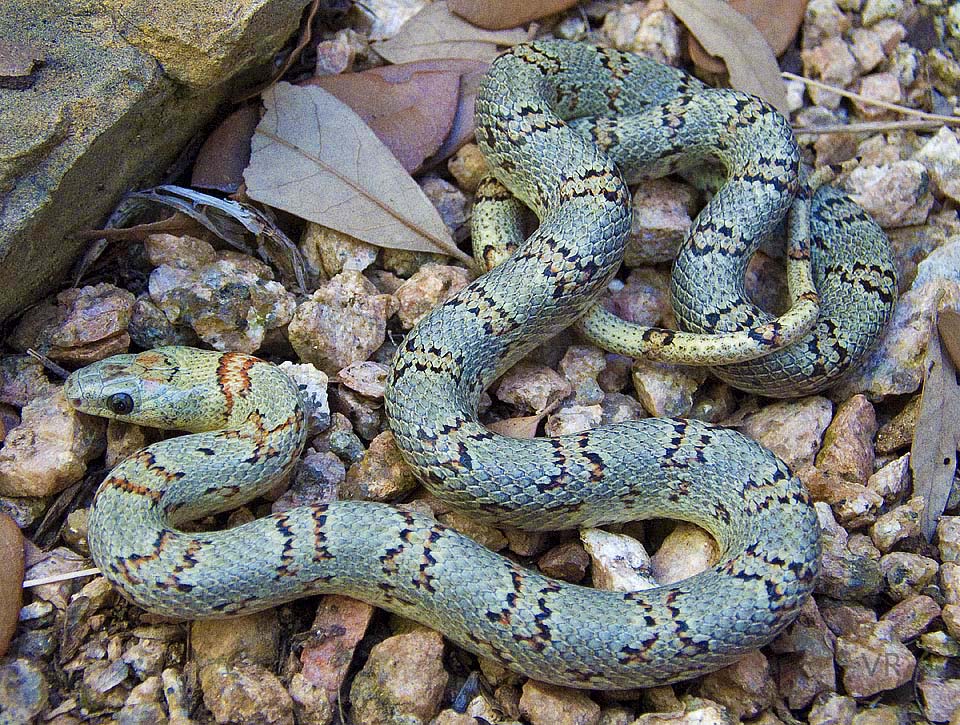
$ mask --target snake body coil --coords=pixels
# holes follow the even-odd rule
[[[119,465],[103,483],[92,509],[89,540],[95,563],[134,601],[151,610],[184,617],[209,617],[264,608],[310,593],[344,593],[421,621],[470,650],[540,680],[577,687],[622,688],[669,683],[720,667],[768,641],[792,620],[812,590],[820,563],[817,517],[801,484],[775,456],[736,432],[693,421],[648,418],[557,438],[518,440],[494,435],[478,422],[476,411],[482,389],[523,354],[582,315],[606,286],[620,262],[629,224],[628,190],[609,158],[565,124],[563,118],[639,112],[667,96],[695,101],[700,85],[679,71],[620,53],[573,44],[543,42],[516,47],[496,61],[477,94],[478,141],[502,180],[540,215],[542,225],[510,258],[428,314],[400,346],[388,382],[385,411],[403,456],[430,491],[480,519],[536,531],[658,517],[692,520],[715,536],[723,552],[717,565],[681,583],[641,592],[609,592],[563,583],[531,572],[424,516],[373,503],[348,501],[296,509],[218,532],[184,533],[176,524],[251,499],[289,471],[305,439],[296,388],[275,368],[247,356],[171,348],[112,358],[74,373],[65,392],[81,411],[201,432],[153,445]],[[797,186],[788,172],[781,178],[757,178],[780,216],[790,207]],[[735,223],[719,216],[713,226]]]

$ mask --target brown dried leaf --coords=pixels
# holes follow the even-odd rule
[[[473,24],[486,29],[496,30],[516,27],[526,22],[563,11],[576,4],[576,0],[527,0],[523,3],[519,3],[514,0],[448,0],[448,5],[451,11]]]
[[[0,658],[5,654],[15,632],[21,605],[22,587],[24,572],[24,540],[17,524],[8,515],[0,513],[0,562],[4,563],[0,571]]]
[[[804,18],[807,0],[727,0],[729,5],[753,24],[760,32],[770,46],[776,56],[780,56],[790,46],[797,34]],[[722,60],[709,55],[691,33],[688,43],[688,49],[692,60],[698,67],[713,73],[723,73],[726,67]]]
[[[926,504],[921,521],[922,531],[928,541],[932,539],[939,518],[945,508],[953,483],[957,463],[956,456],[960,439],[960,379],[952,354],[943,354],[944,347],[950,350],[956,349],[960,340],[960,315],[955,309],[943,309],[938,314],[939,335],[931,334],[926,353],[924,382],[920,409],[911,449],[911,466],[915,494],[924,497]]]
[[[254,105],[244,105],[225,118],[204,142],[199,151],[192,170],[191,183],[192,187],[216,190],[232,194],[238,190],[243,180],[243,171],[249,163],[250,155],[250,142],[255,128],[259,120],[259,109]]]
[[[732,88],[759,96],[770,103],[782,113],[788,113],[785,88],[776,58],[763,36],[752,23],[722,0],[665,0],[670,9],[684,24],[710,54],[723,58],[726,63]]]
[[[400,32],[390,39],[373,45],[374,50],[393,64],[425,59],[448,58],[472,59],[490,62],[498,54],[501,47],[517,44],[528,39],[527,33],[522,30],[485,31],[452,14],[444,1],[439,0],[426,7],[402,26]]]
[[[251,162],[244,174],[249,196],[261,202],[381,247],[447,254],[469,263],[470,258],[457,249],[437,210],[389,150],[350,108],[322,88],[281,83],[264,92],[265,113],[253,137]]]
[[[543,417],[543,414],[504,419],[490,423],[487,426],[491,431],[510,438],[527,439],[535,438],[539,424]]]
[[[384,78],[383,68],[363,72],[326,76],[310,79],[304,85],[314,85],[325,89],[353,109],[411,174],[418,169],[425,159],[436,153],[451,131],[457,110],[460,88],[460,73],[452,71],[409,68],[411,63],[402,66],[385,66],[391,69],[406,69],[407,73],[395,80]]]

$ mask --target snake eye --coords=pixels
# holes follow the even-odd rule
[[[115,393],[108,398],[107,403],[109,408],[114,414],[121,415],[125,415],[131,413],[134,408],[134,400],[128,393]]]

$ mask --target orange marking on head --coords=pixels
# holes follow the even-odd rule
[[[250,391],[251,385],[249,370],[261,361],[248,355],[240,353],[225,353],[221,356],[217,369],[217,381],[225,399],[226,415],[230,417],[237,399],[243,397]]]

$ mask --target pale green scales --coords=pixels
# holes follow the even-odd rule
[[[385,404],[390,426],[406,460],[432,492],[482,520],[541,531],[657,517],[695,521],[716,537],[723,552],[718,565],[679,584],[640,592],[607,592],[559,582],[531,572],[424,516],[373,503],[345,502],[297,509],[220,532],[180,533],[172,525],[203,510],[222,510],[256,495],[289,469],[305,437],[295,389],[276,368],[244,356],[171,347],[103,361],[70,376],[66,394],[81,410],[134,421],[148,397],[170,406],[161,422],[189,429],[222,429],[157,443],[114,469],[99,492],[91,516],[90,543],[95,562],[132,600],[155,612],[200,618],[252,610],[320,591],[349,594],[433,626],[464,647],[540,680],[577,687],[621,688],[668,683],[714,669],[769,641],[794,618],[813,587],[819,565],[819,527],[805,490],[780,460],[739,433],[693,421],[649,418],[558,438],[516,440],[494,435],[477,421],[476,406],[484,387],[523,354],[579,317],[604,289],[619,264],[629,223],[629,191],[608,157],[561,122],[561,117],[645,113],[655,120],[651,154],[681,154],[698,132],[718,138],[708,118],[725,118],[728,128],[760,126],[739,143],[741,176],[710,210],[682,257],[673,297],[683,307],[707,303],[686,324],[698,330],[729,306],[735,325],[763,326],[734,280],[733,292],[706,288],[721,267],[736,273],[755,238],[780,222],[803,187],[791,142],[771,141],[772,128],[789,135],[789,128],[741,93],[701,99],[702,86],[681,72],[629,55],[558,41],[517,46],[494,63],[477,96],[478,141],[501,179],[542,217],[540,229],[507,260],[427,315],[400,347],[389,378]],[[814,360],[789,358],[760,373],[761,380],[813,366],[822,386],[832,379],[825,350],[841,348],[846,362],[848,334],[863,357],[889,317],[895,292],[888,251],[877,247],[861,271],[848,257],[825,256],[816,225],[879,244],[862,213],[834,191],[813,200],[814,277],[843,276],[861,291],[848,296],[870,319],[845,326],[836,299],[821,292],[821,312],[813,330],[830,334],[801,344]],[[209,410],[205,420],[187,421],[186,415],[202,406]],[[763,356],[728,375],[733,378],[768,359]],[[695,263],[710,258],[707,271]]]

